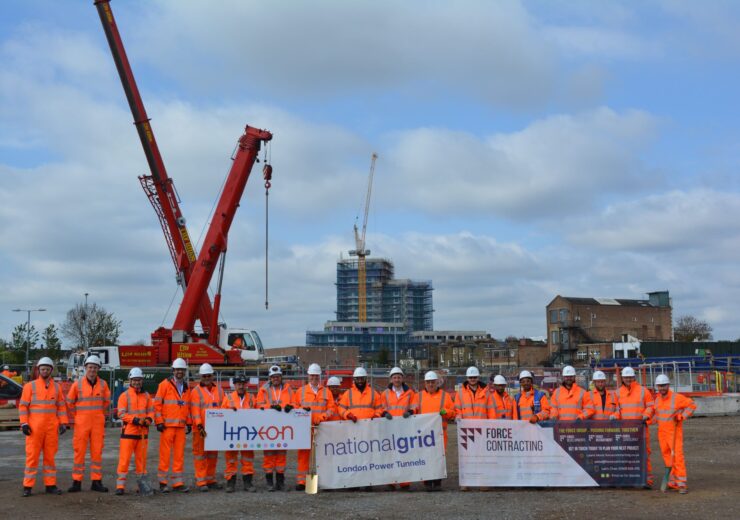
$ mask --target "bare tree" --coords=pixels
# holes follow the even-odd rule
[[[677,318],[674,328],[674,336],[676,341],[687,341],[689,342],[698,341],[712,340],[712,328],[708,322],[698,319],[691,315],[685,315]]]
[[[72,309],[68,311],[66,320],[61,327],[62,334],[79,348],[86,349],[91,347],[117,344],[121,333],[121,321],[116,319],[113,313],[109,313],[103,308],[94,303],[90,305],[78,304]]]

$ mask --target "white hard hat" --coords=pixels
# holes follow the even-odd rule
[[[334,376],[333,376],[329,378],[327,382],[327,386],[341,386],[341,381],[338,377]]]
[[[533,379],[532,373],[526,370],[522,370],[524,371],[521,371],[518,377],[519,381],[520,380],[524,378],[528,378]]]
[[[278,375],[282,375],[282,371],[280,367],[278,365],[274,365],[270,367],[268,372],[268,376]]]
[[[506,379],[504,376],[500,375],[496,375],[494,378],[493,383],[495,385],[506,385],[507,383]]]
[[[313,363],[309,365],[307,372],[308,375],[321,375],[321,369],[320,365],[316,363]]]
[[[84,363],[85,367],[88,364],[92,364],[96,365],[101,368],[102,364],[102,363],[98,355],[91,355],[85,359]]]
[[[213,366],[208,363],[204,363],[200,366],[199,371],[199,375],[212,375],[214,372]]]
[[[401,368],[397,367],[394,367],[390,370],[389,377],[394,375],[397,374],[404,375],[404,373]]]
[[[427,371],[424,377],[424,381],[435,381],[439,379],[439,378],[437,373],[433,371]]]
[[[574,367],[568,365],[563,368],[562,372],[562,376],[576,376],[576,372],[574,368]]]
[[[606,381],[606,376],[604,372],[602,371],[598,371],[598,370],[594,372],[592,377],[592,381]]]
[[[3,368],[5,370],[9,370],[9,365],[4,365]]]
[[[172,365],[172,369],[186,369],[189,367],[188,366],[185,360],[181,358],[177,358],[173,361]]]
[[[353,378],[366,377],[367,377],[367,373],[364,367],[358,367],[354,370],[353,374]]]
[[[670,381],[667,375],[663,374],[659,374],[656,379],[655,381],[655,385],[661,385],[670,384]]]
[[[466,377],[479,377],[480,373],[477,367],[473,366],[470,366],[466,371]]]
[[[41,357],[43,358],[39,359],[36,365],[38,367],[44,365],[51,366],[52,368],[54,367],[54,363],[51,358],[47,357]],[[8,369],[7,365],[5,368]]]
[[[633,368],[631,367],[625,367],[622,369],[621,376],[624,377],[635,377],[635,372]]]
[[[129,379],[138,378],[143,378],[144,376],[143,372],[140,368],[136,367],[133,367],[129,372],[128,377]]]

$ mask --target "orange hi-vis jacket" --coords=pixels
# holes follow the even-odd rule
[[[293,393],[293,406],[297,408],[310,408],[312,424],[316,425],[325,420],[332,415],[335,407],[334,399],[332,394],[327,387],[320,385],[315,393],[310,384],[306,384]]]
[[[341,417],[346,420],[351,412],[357,419],[366,419],[380,417],[383,411],[382,396],[368,384],[361,393],[354,385],[344,393],[340,399],[338,409]]]
[[[488,402],[487,417],[489,419],[514,419],[514,408],[515,406],[514,399],[505,391],[502,397],[497,391],[494,390],[489,392]]]
[[[147,423],[152,423],[154,420],[154,404],[152,399],[148,392],[143,391],[137,392],[134,388],[130,387],[120,396],[118,402],[118,416],[123,424],[121,438],[128,439],[144,439],[148,438],[148,425],[143,424],[147,418]],[[140,423],[138,426],[133,423],[134,418],[138,418]]]
[[[682,428],[682,423],[675,420],[675,417],[680,414],[685,419],[693,415],[696,409],[696,405],[693,400],[681,394],[669,390],[665,398],[658,393],[655,399],[655,419],[657,420],[659,433],[668,432],[672,434],[675,427]]]
[[[446,450],[448,436],[447,431],[449,421],[455,419],[455,412],[454,403],[450,394],[443,389],[439,389],[433,393],[423,390],[417,393],[413,406],[415,413],[420,414],[440,414],[442,417],[443,435]],[[440,413],[445,410],[444,416]]]
[[[254,407],[254,401],[251,395],[246,391],[243,398],[240,398],[236,390],[225,395],[221,404],[221,408],[226,408],[234,410],[243,409],[249,409]]]
[[[23,390],[18,406],[20,425],[28,424],[33,431],[37,426],[50,424],[56,430],[59,424],[68,424],[67,410],[64,398],[60,385],[50,377],[48,387],[46,382],[43,378],[40,377],[24,385]]]
[[[455,408],[456,418],[461,419],[487,419],[488,401],[488,390],[485,383],[479,383],[474,394],[470,389],[467,381],[462,383],[457,393],[457,397],[455,401]]]
[[[548,419],[550,415],[550,404],[546,392],[532,388],[529,392],[521,391],[514,397],[514,420],[529,420],[533,415],[537,415],[538,421],[544,421]],[[536,397],[539,392],[539,406],[537,406],[538,402]]]
[[[185,428],[186,425],[191,424],[190,409],[189,403],[190,397],[190,392],[187,382],[183,380],[183,388],[182,393],[179,392],[175,381],[172,377],[165,380],[160,383],[154,400],[155,414],[155,424],[162,424],[166,427]]]
[[[293,393],[290,387],[284,384],[279,387],[273,387],[269,382],[260,387],[255,400],[255,408],[268,408],[277,404],[284,406],[293,402]]]
[[[620,410],[621,420],[640,420],[653,418],[654,412],[654,399],[652,393],[645,387],[633,382],[629,388],[624,384],[621,385],[618,392],[618,399]]]
[[[563,386],[558,387],[553,394],[550,401],[550,419],[564,421],[571,421],[581,419],[588,419],[593,413],[590,396],[583,388],[574,383],[571,387],[570,391]]]
[[[332,394],[333,401],[333,405],[327,412],[324,421],[338,421],[342,419],[339,407],[339,400],[342,396],[344,392],[341,392],[338,397],[339,398],[334,398]]]
[[[215,384],[211,385],[210,388],[202,384],[198,385],[190,389],[190,413],[192,424],[197,427],[201,426],[205,426],[205,420],[206,410],[210,408],[215,409],[220,408],[224,398],[224,393],[220,386]]]
[[[591,400],[593,412],[591,419],[594,420],[602,420],[619,419],[620,415],[618,397],[616,391],[605,389],[604,398],[595,388],[589,392]]]
[[[388,387],[382,394],[382,402],[384,411],[388,412],[393,416],[402,416],[407,411],[413,411],[412,407],[416,397],[416,392],[403,382],[402,387],[402,393],[398,396],[391,383]]]
[[[661,452],[666,466],[671,468],[668,486],[673,489],[687,489],[687,474],[683,446],[683,421],[676,421],[677,417],[681,416],[684,420],[692,415],[697,407],[690,398],[669,390],[665,397],[658,394],[655,399],[655,417],[658,423],[658,439]]]
[[[87,377],[83,376],[78,379],[77,383],[73,384],[68,391],[67,402],[68,413],[70,417],[70,424],[84,418],[102,417],[106,416],[109,409],[111,397],[110,391],[106,382],[98,377],[92,386],[88,380]]]

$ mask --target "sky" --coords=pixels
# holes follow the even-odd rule
[[[497,338],[546,336],[545,306],[557,295],[641,299],[650,291],[670,290],[674,317],[691,314],[710,323],[716,339],[740,339],[740,124],[740,4],[730,0],[589,1],[585,0],[415,1],[284,1],[112,0],[111,5],[169,174],[173,179],[194,240],[202,236],[245,124],[273,131],[271,158],[274,170],[269,209],[269,310],[265,310],[265,197],[258,164],[230,231],[221,315],[230,326],[255,328],[268,348],[304,344],[306,330],[319,330],[334,317],[336,261],[354,247],[353,225],[362,217],[371,153],[378,153],[367,232],[367,249],[395,263],[396,276],[434,282],[434,329],[485,330]],[[149,172],[93,1],[6,0],[0,22],[0,338],[7,339],[27,315],[11,309],[48,309],[31,315],[33,326],[61,325],[69,309],[88,298],[122,320],[122,343],[146,340],[156,327],[172,325],[181,295],[159,223],[136,178]]]

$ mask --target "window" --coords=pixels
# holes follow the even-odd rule
[[[587,352],[585,351],[578,351],[577,354],[577,359],[579,360],[583,360],[587,359]]]
[[[554,330],[552,331],[551,332],[551,343],[554,344],[559,344],[559,331],[555,330]]]
[[[569,313],[568,309],[560,309],[559,313],[560,315],[560,321],[562,322],[566,322],[568,319]]]
[[[550,323],[557,323],[558,315],[558,311],[556,310],[550,310]]]

